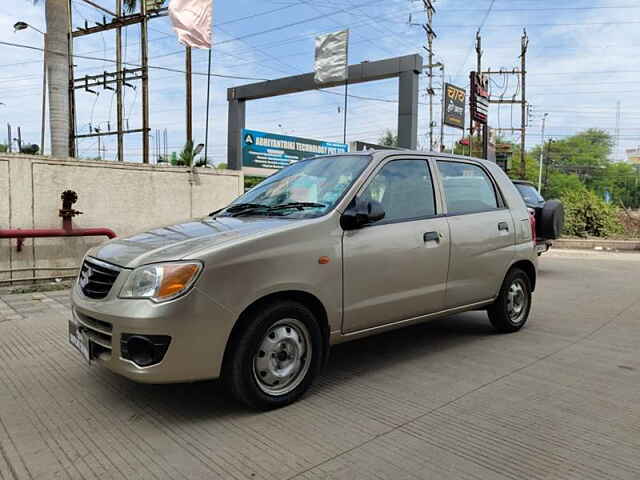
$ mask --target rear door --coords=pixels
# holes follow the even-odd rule
[[[514,255],[515,235],[515,227],[510,211],[506,206],[495,181],[487,170],[479,163],[454,160],[437,160],[451,238],[451,250],[445,307],[452,308],[486,300],[495,296],[503,280],[504,275]]]
[[[343,332],[352,332],[407,319],[438,311],[443,309],[449,258],[449,237],[447,219],[439,213],[434,187],[433,177],[427,161],[419,157],[385,160],[358,195],[363,201],[374,200],[381,202],[385,210],[385,218],[375,223],[356,230],[343,232],[344,299]]]

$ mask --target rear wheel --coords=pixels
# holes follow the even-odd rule
[[[508,272],[503,283],[498,297],[494,303],[489,307],[488,312],[489,319],[496,330],[503,333],[508,333],[520,330],[525,324],[528,318],[531,307],[531,282],[526,273],[518,268],[514,268]]]
[[[322,338],[320,328],[312,312],[304,305],[291,301],[277,301],[252,313],[243,331],[232,346],[224,366],[223,379],[233,395],[239,400],[252,407],[260,409],[271,409],[287,405],[298,399],[309,387],[320,370],[322,363]]]

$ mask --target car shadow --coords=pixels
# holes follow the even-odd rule
[[[441,351],[494,334],[495,334],[484,311],[475,311],[438,319],[334,346],[328,363],[323,375],[328,376],[347,370],[356,370],[362,374],[382,368],[388,368],[420,358],[428,361],[429,357]]]
[[[355,375],[359,377],[420,359],[426,362],[433,356],[445,350],[495,334],[484,312],[477,311],[435,320],[334,346],[326,367],[309,395],[322,390],[326,380],[334,386],[338,383],[348,383]],[[151,415],[182,421],[194,421],[231,416],[249,416],[257,414],[231,398],[221,381],[217,380],[180,384],[154,385],[139,384],[103,370],[99,381],[105,401],[121,402],[123,394],[126,399]]]

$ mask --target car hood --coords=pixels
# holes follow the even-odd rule
[[[196,252],[245,237],[283,229],[298,220],[288,220],[280,218],[266,217],[220,217],[216,219],[208,217],[200,220],[195,220],[154,229],[128,237],[118,238],[103,244],[90,250],[88,255],[122,267],[133,268],[141,265],[163,261],[179,260],[188,257]]]

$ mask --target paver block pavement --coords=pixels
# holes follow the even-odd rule
[[[316,479],[636,479],[640,478],[640,290],[640,257],[588,256],[563,253],[543,256],[533,316],[526,328],[513,335],[494,334],[484,312],[472,312],[338,346],[333,351],[328,367],[310,393],[293,406],[265,413],[251,411],[229,398],[217,381],[172,385],[140,385],[83,362],[67,341],[68,298],[65,292],[0,296],[0,479],[63,478]]]

